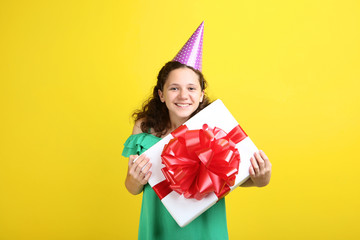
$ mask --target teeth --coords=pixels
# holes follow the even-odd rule
[[[177,106],[184,107],[189,106],[189,104],[176,104]]]

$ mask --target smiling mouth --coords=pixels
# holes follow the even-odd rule
[[[183,103],[185,104],[175,103],[176,106],[181,107],[187,107],[191,105],[192,104],[185,103],[187,104]]]

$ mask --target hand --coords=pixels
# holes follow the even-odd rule
[[[128,177],[132,183],[141,187],[147,183],[152,173],[148,170],[150,169],[152,164],[150,163],[149,162],[149,158],[147,158],[143,153],[134,163],[134,159],[138,158],[138,155],[132,155],[129,157],[128,170]]]
[[[251,165],[249,169],[250,177],[253,182],[255,186],[261,187],[265,186],[269,183],[271,175],[271,170],[272,166],[268,158],[262,150],[260,150],[259,153],[255,151],[254,157],[251,157],[250,162],[251,160]]]

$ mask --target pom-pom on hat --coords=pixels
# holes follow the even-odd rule
[[[179,52],[177,54],[173,60],[192,67],[200,71],[202,70],[202,55],[203,37],[204,25],[204,21],[203,21]]]

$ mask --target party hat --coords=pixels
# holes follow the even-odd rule
[[[177,54],[173,60],[192,67],[200,71],[201,71],[202,67],[202,53],[203,39],[204,23],[203,21],[186,43],[182,48]]]

